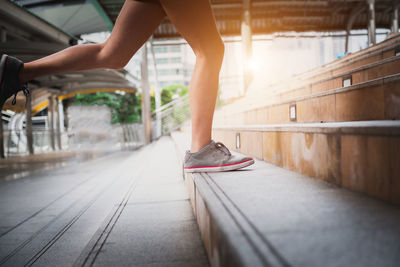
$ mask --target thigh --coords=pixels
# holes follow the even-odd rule
[[[216,23],[212,11],[209,0],[159,0],[165,12],[170,20],[181,34],[186,40],[195,52],[210,48],[212,48],[215,44],[219,45],[221,42],[221,38],[217,29]]]
[[[123,58],[130,58],[147,40],[154,32],[166,15],[162,7],[159,3],[155,2],[136,1],[132,0],[126,0],[119,14],[112,32],[110,36],[105,43],[104,49],[108,52],[113,53],[117,52],[116,56]]]

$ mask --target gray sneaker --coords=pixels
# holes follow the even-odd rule
[[[23,66],[23,62],[16,58],[3,54],[0,59],[0,111],[8,98],[14,95],[14,98],[12,102],[13,106],[16,102],[16,96],[18,92],[22,90],[25,96],[29,95],[29,91],[26,84],[21,84],[18,77],[20,68]]]
[[[211,140],[209,143],[200,150],[196,152],[192,153],[188,150],[186,151],[184,159],[184,172],[214,172],[227,171],[239,169],[253,164],[254,162],[253,158],[249,157],[244,157],[232,155],[228,148],[222,143]]]

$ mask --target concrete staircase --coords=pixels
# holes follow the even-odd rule
[[[214,119],[213,138],[223,142],[231,149],[300,173],[398,204],[400,203],[400,171],[398,163],[400,159],[400,37],[396,36],[382,43],[295,77],[289,81],[270,86],[265,89],[265,93],[253,93],[235,102],[220,108],[216,113]]]
[[[400,246],[400,208],[379,200],[297,173],[257,159],[253,166],[236,171],[213,173],[189,173],[184,176],[191,203],[211,266],[306,266],[310,267],[331,266],[398,266]],[[189,145],[189,134],[175,131],[172,135],[181,157]]]
[[[224,142],[233,153],[242,153],[256,157],[256,165],[234,172],[184,174],[184,178],[211,266],[397,266],[400,261],[400,208],[394,204],[400,204],[400,37],[396,36],[379,44],[278,84],[270,85],[259,91],[250,92],[243,98],[219,108],[214,115],[213,139]],[[172,134],[181,157],[190,144],[188,129],[184,127],[181,131]]]

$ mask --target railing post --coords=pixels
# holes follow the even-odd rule
[[[142,106],[142,120],[144,131],[144,144],[149,144],[151,141],[152,134],[151,127],[151,114],[150,97],[149,92],[150,86],[149,88],[148,73],[148,68],[147,47],[147,43],[145,43],[142,48],[141,72]]]
[[[395,4],[393,6],[392,23],[392,33],[398,34],[399,28],[398,14],[398,10],[399,6]]]
[[[355,19],[358,17],[360,13],[364,12],[365,8],[365,4],[363,3],[359,3],[353,8],[348,18],[346,25],[346,31],[345,50],[346,55],[349,51],[350,38],[351,30],[353,26]]]
[[[252,43],[251,20],[251,13],[250,15],[251,0],[243,0],[243,9],[241,29],[242,42],[243,52],[243,60],[244,82],[244,86],[242,94],[246,92],[252,80],[252,72],[249,64],[252,57]]]
[[[32,100],[31,94],[28,94],[26,98],[27,105],[26,110],[26,129],[27,145],[27,149],[30,155],[33,155],[34,153],[33,141],[32,128]]]
[[[368,6],[368,44],[369,46],[377,44],[376,43],[376,33],[375,14],[375,0],[367,0]]]

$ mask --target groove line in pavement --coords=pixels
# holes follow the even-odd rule
[[[94,191],[99,185],[100,184],[95,184],[94,186],[87,190],[76,200],[69,205],[59,213],[51,220],[45,225],[33,234],[18,246],[6,256],[1,259],[0,261],[0,265],[4,264],[27,245],[36,237],[44,231],[51,225],[72,208],[82,201],[89,194]],[[113,182],[118,181],[116,180],[112,180],[111,182],[107,184],[103,190],[100,193],[104,192]],[[51,246],[56,241],[57,241],[59,237],[50,245]],[[44,249],[49,243],[44,247],[38,253]],[[45,251],[44,252],[39,255],[42,255]],[[53,236],[52,241],[54,238]],[[104,172],[104,170],[101,171]],[[74,219],[70,220],[71,221]],[[73,222],[71,225],[72,226]]]
[[[84,266],[89,263],[89,266],[93,266],[100,252],[103,248],[109,236],[121,215],[127,204],[133,192],[136,187],[137,183],[134,178],[127,192],[124,197],[119,204],[117,209],[115,211],[107,225],[102,232],[95,244],[82,265],[83,266]],[[90,260],[90,256],[94,254],[92,253],[95,253],[92,259]]]
[[[34,255],[24,266],[32,266],[50,247],[55,244],[69,228],[88,210],[98,199],[101,195],[109,189],[111,185],[112,185],[118,181],[118,179],[114,179],[109,183],[97,194],[80,210],[79,211],[73,218],[50,239],[45,246]]]
[[[128,189],[121,200],[116,206],[115,210],[110,212],[110,214],[105,220],[104,226],[101,226],[87,246],[88,250],[84,250],[72,266],[93,266],[99,254],[102,250],[109,236],[114,228],[126,206],[127,206],[128,202],[142,177],[144,176],[142,172],[145,170],[145,165],[141,165],[141,167],[138,171],[136,175],[132,177],[132,181],[128,187]],[[150,154],[154,149],[154,147],[150,147],[150,149],[146,152]]]
[[[21,221],[7,230],[1,233],[0,234],[0,239],[20,226],[41,213],[42,212],[69,194],[73,192],[77,189],[82,185],[91,180],[95,178],[102,170],[94,173],[95,174],[88,175],[88,178],[78,184],[69,190],[63,193],[62,195],[51,201],[43,207],[38,210],[34,213]],[[103,160],[106,158],[102,158],[97,160],[95,162]],[[109,155],[105,157],[107,158],[112,156],[114,155]],[[95,163],[94,162],[93,160],[90,164],[91,164]]]

